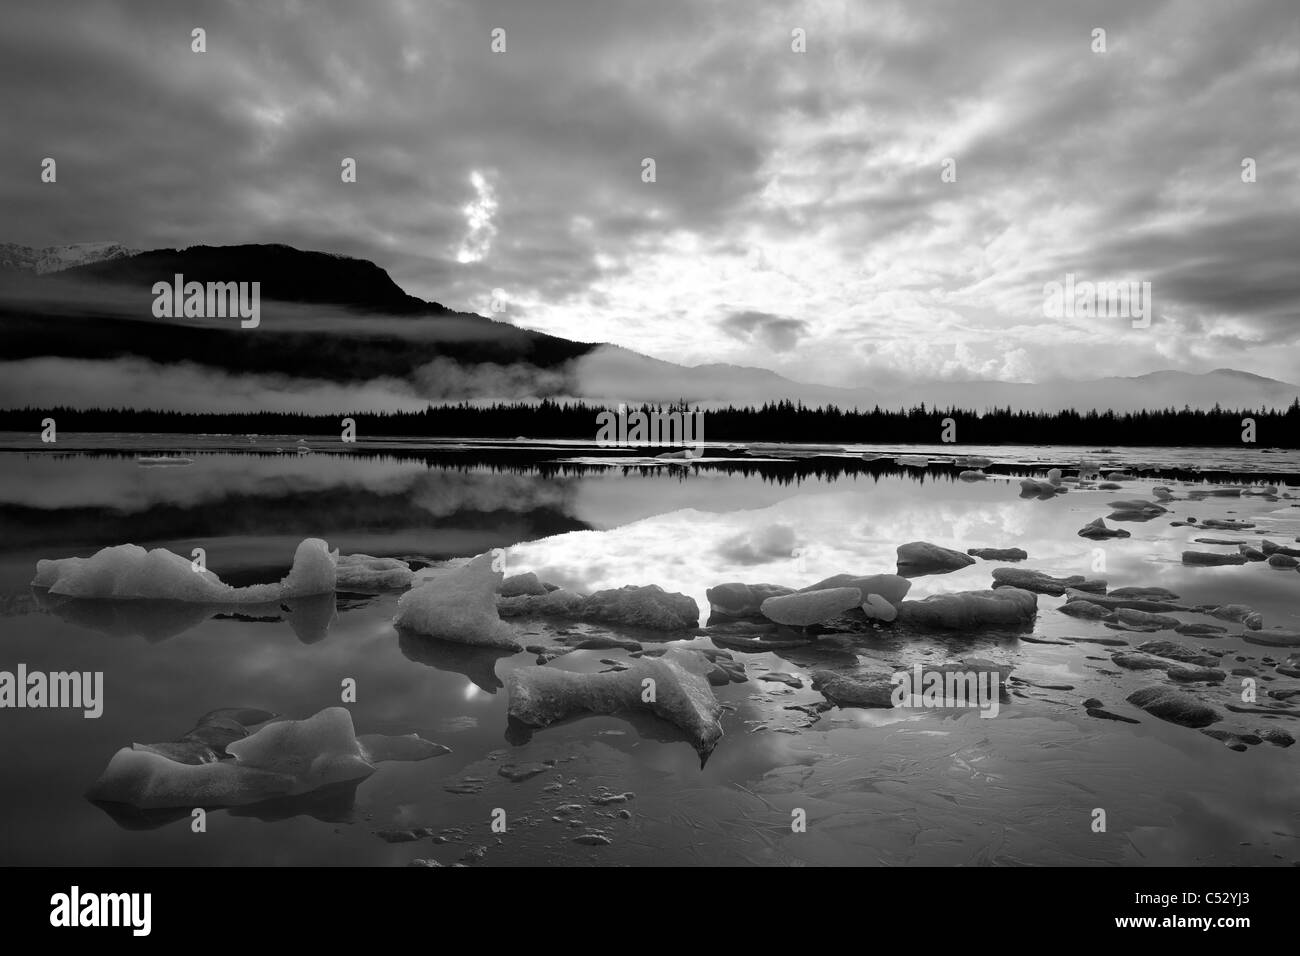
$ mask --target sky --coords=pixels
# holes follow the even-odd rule
[[[1293,0],[1067,2],[1034,0],[784,3],[683,0],[435,0],[163,2],[152,0],[7,0],[0,46],[0,240],[35,246],[110,239],[138,249],[271,241],[373,259],[411,294],[580,341],[607,342],[682,364],[726,363],[770,369],[802,382],[878,388],[936,380],[1040,381],[1231,367],[1289,381],[1300,376],[1300,5]],[[1047,313],[1045,283],[1075,281],[1150,283],[1151,319]],[[57,160],[57,182],[40,182],[43,158]],[[343,159],[356,160],[356,182],[342,182]],[[192,50],[194,28],[206,31],[206,53]],[[493,52],[493,30],[504,30],[504,51]]]

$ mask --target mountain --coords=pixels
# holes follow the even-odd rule
[[[413,400],[576,398],[610,404],[685,400],[703,406],[788,400],[847,408],[930,408],[1062,410],[1210,407],[1241,408],[1286,407],[1300,395],[1300,386],[1228,368],[1199,374],[1164,370],[1130,378],[1019,383],[981,381],[920,383],[899,389],[847,388],[796,382],[767,369],[715,363],[691,367],[652,358],[618,346],[576,342],[420,299],[404,292],[381,267],[369,261],[280,245],[198,246],[136,253],[115,243],[88,243],[40,250],[0,244],[0,354],[5,361],[46,360],[28,379],[0,378],[0,406],[23,405],[24,384],[67,379],[68,393],[80,387],[85,405],[127,405],[140,400],[121,380],[169,370],[187,381],[168,388],[240,389],[274,403],[280,393],[310,382],[342,385],[336,395],[354,395],[360,386],[382,385],[377,392]],[[260,325],[242,329],[238,318],[155,318],[153,285],[179,274],[188,282],[259,282],[261,293]],[[86,361],[117,368],[117,377],[87,377]],[[51,357],[82,363],[49,367]]]
[[[165,365],[187,363],[235,374],[277,375],[353,384],[382,378],[405,379],[463,367],[524,365],[527,369],[555,370],[588,353],[594,347],[522,328],[406,295],[381,268],[368,261],[275,245],[243,245],[154,251],[98,261],[48,274],[0,272],[0,355],[11,361],[51,356],[93,360],[142,359]],[[154,282],[171,282],[178,273],[188,282],[257,282],[260,286],[260,325],[243,329],[238,318],[154,318]]]
[[[406,294],[382,268],[369,261],[335,254],[300,250],[284,245],[239,245],[218,247],[198,245],[181,250],[157,250],[132,254],[128,257],[107,257],[82,264],[71,274],[76,280],[137,289],[152,302],[151,286],[159,280],[171,282],[175,275],[182,274],[186,282],[259,281],[262,299],[290,303],[333,306],[388,315],[455,315],[454,310]]]
[[[138,252],[114,242],[86,242],[67,245],[34,248],[11,243],[0,243],[0,271],[6,270],[40,275],[64,270],[91,263],[135,256]]]

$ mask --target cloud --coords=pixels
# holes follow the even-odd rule
[[[498,231],[492,221],[497,209],[497,203],[493,189],[481,173],[476,170],[471,173],[470,180],[477,197],[463,208],[468,230],[460,245],[456,258],[461,264],[478,262],[484,258],[490,250],[492,241]]]
[[[744,363],[831,385],[1009,375],[1035,379],[1229,366],[1290,378],[1300,350],[1300,127],[1300,26],[1291,0],[1208,6],[1199,0],[1147,4],[1026,0],[814,3],[794,13],[774,0],[482,2],[402,0],[175,4],[154,0],[9,0],[0,48],[6,134],[21,146],[0,160],[5,239],[36,246],[103,238],[140,248],[275,241],[374,259],[411,293],[459,308],[481,308],[496,287],[506,291],[512,323],[588,342],[610,342],[679,363]],[[1041,287],[1069,272],[1094,280],[1152,280],[1159,315],[1149,330],[1042,317]],[[718,315],[800,316],[747,329]],[[39,182],[39,159],[58,159],[58,183]],[[189,31],[204,23],[209,53],[190,52]],[[357,182],[340,182],[339,160],[357,159]],[[807,30],[807,53],[790,50],[792,27]],[[507,53],[491,52],[490,31],[507,30]],[[1106,27],[1107,52],[1091,51],[1092,29]],[[643,158],[656,159],[657,182],[640,181]],[[1257,181],[1241,181],[1244,157],[1256,160]],[[956,160],[956,182],[940,180],[944,159]]]
[[[758,340],[773,351],[788,351],[796,346],[800,338],[809,332],[809,324],[802,320],[782,317],[754,311],[746,311],[731,314],[721,321],[720,325],[728,334],[743,340]]]

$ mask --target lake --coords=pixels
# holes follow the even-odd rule
[[[1300,749],[1262,742],[1237,753],[1209,735],[1147,715],[1124,699],[1159,675],[1114,666],[1111,646],[1063,639],[1174,640],[1258,677],[1261,693],[1300,684],[1273,668],[1296,650],[1247,643],[1242,627],[1186,610],[1177,619],[1225,625],[1224,635],[1131,634],[1059,612],[1063,597],[1040,594],[1033,628],[920,633],[883,626],[798,646],[731,653],[750,679],[713,688],[724,708],[722,740],[704,763],[674,727],[651,716],[587,716],[523,734],[508,725],[505,678],[538,656],[475,651],[395,631],[397,592],[347,593],[296,607],[222,613],[155,602],[53,601],[30,586],[39,559],[82,556],[125,542],[189,555],[203,547],[208,568],[238,586],[282,578],[301,539],[318,536],[335,548],[437,567],[503,548],[507,574],[534,570],[543,581],[580,592],[650,583],[692,597],[708,620],[707,588],[732,580],[803,587],[835,574],[893,573],[898,544],[922,540],[952,549],[1020,547],[1030,556],[1015,567],[1107,579],[1110,587],[1164,587],[1190,605],[1245,604],[1262,613],[1267,628],[1300,629],[1300,573],[1259,562],[1214,568],[1184,565],[1183,550],[1223,551],[1194,537],[1294,545],[1300,532],[1300,497],[1253,493],[1300,475],[1300,454],[1270,450],[868,447],[809,458],[756,457],[715,445],[702,462],[663,463],[573,442],[388,441],[350,446],[312,437],[313,454],[294,455],[295,437],[67,435],[44,447],[36,436],[3,435],[0,450],[0,669],[103,671],[106,703],[98,720],[70,710],[0,710],[6,772],[0,780],[0,863],[7,865],[406,865],[416,858],[481,865],[980,865],[1292,865],[1300,861]],[[340,704],[340,683],[352,678],[358,694],[347,706],[358,733],[417,734],[452,751],[417,763],[383,763],[364,781],[254,806],[211,810],[206,833],[192,833],[188,811],[143,813],[93,803],[84,796],[116,751],[135,742],[173,741],[213,708],[256,707],[297,719]],[[1016,680],[994,719],[954,708],[824,709],[812,671],[852,671],[866,660],[894,670],[969,655],[1012,666]],[[1154,466],[1116,489],[1078,488],[1043,499],[1020,497],[1019,477],[1081,460]],[[1146,521],[1110,521],[1132,537],[1093,542],[1076,534],[1118,499],[1151,499],[1154,485],[1169,486],[1168,511]],[[1240,675],[1188,692],[1226,712],[1222,730],[1296,729],[1296,717],[1225,711],[1241,695]],[[978,561],[962,570],[913,578],[910,598],[989,587],[996,561]],[[987,481],[961,482],[956,466],[900,467],[886,456],[955,454],[993,457]],[[573,650],[546,666],[592,674],[628,660],[625,649]],[[563,624],[514,617],[521,644],[547,644]],[[1235,518],[1256,528],[1209,532],[1175,523]],[[1089,717],[1082,702],[1091,697],[1135,723]],[[136,457],[180,455],[193,463],[149,468]],[[1248,491],[1238,497],[1195,497],[1228,481]],[[547,771],[517,781],[500,769],[542,763]],[[672,637],[581,625],[652,644]],[[432,836],[390,843],[391,831],[427,827]],[[609,836],[608,846],[573,842],[594,826]],[[591,801],[603,790],[635,795],[615,806]],[[761,677],[771,672],[795,675],[802,687]],[[506,832],[492,832],[493,811],[505,811]]]

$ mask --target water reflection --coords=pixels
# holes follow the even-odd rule
[[[0,729],[11,772],[0,782],[0,859],[25,863],[262,863],[396,863],[436,855],[446,863],[480,844],[491,847],[483,863],[1276,863],[1294,860],[1300,790],[1296,748],[1255,747],[1241,755],[1194,731],[1148,719],[1133,727],[1087,718],[1079,704],[1089,696],[1120,707],[1135,678],[1117,673],[1101,645],[1028,643],[1014,630],[930,634],[869,626],[838,639],[737,652],[750,681],[716,688],[726,734],[705,767],[672,727],[647,716],[585,717],[534,732],[509,724],[502,686],[512,668],[534,664],[536,654],[480,651],[393,630],[395,595],[344,595],[251,608],[54,599],[28,589],[37,558],[82,555],[125,541],[179,551],[205,546],[211,567],[233,584],[279,579],[301,537],[320,536],[342,550],[436,562],[507,547],[507,568],[581,591],[651,583],[692,596],[707,619],[706,588],[728,580],[802,587],[835,574],[893,572],[897,545],[919,540],[954,549],[1024,547],[1030,569],[1173,590],[1185,604],[1247,603],[1272,626],[1300,628],[1299,575],[1260,566],[1189,568],[1178,557],[1202,531],[1171,522],[1228,515],[1256,523],[1254,531],[1212,533],[1225,539],[1290,541],[1300,534],[1300,511],[1289,498],[1194,499],[1174,480],[1169,514],[1125,524],[1132,538],[1094,543],[1076,532],[1120,499],[1151,497],[1152,480],[1124,480],[1120,491],[1081,490],[1022,500],[1017,480],[958,481],[946,472],[782,462],[700,470],[479,463],[335,456],[260,458],[202,450],[187,469],[142,469],[126,458],[3,454],[0,480],[0,647],[9,665],[105,671],[108,704],[99,722],[52,712],[10,712]],[[357,725],[420,734],[454,750],[428,765],[385,766],[362,784],[223,813],[223,840],[194,843],[181,816],[91,808],[80,795],[124,739],[164,739],[182,716],[232,700],[252,700],[299,718],[337,702],[342,678],[357,681]],[[817,710],[811,673],[969,656],[1012,664],[1021,679],[999,717],[880,710]],[[599,785],[636,792],[628,820],[584,810],[585,823],[611,827],[612,847],[574,846],[568,824],[552,821],[556,805],[582,804]],[[1041,597],[1033,637],[1130,636],[1058,613],[1061,598]],[[949,574],[914,578],[910,597],[988,587],[994,562],[981,561]],[[392,825],[461,829],[444,844],[387,845],[375,832]],[[1227,652],[1225,666],[1265,670],[1268,653],[1229,636],[1190,641]],[[594,673],[624,651],[572,651],[547,666]],[[493,805],[528,819],[494,844],[483,828]],[[519,783],[498,774],[503,763],[557,761],[554,770]],[[1103,839],[1075,821],[1096,805],[1110,807],[1114,831]],[[556,629],[519,621],[522,644],[552,645]],[[792,808],[808,810],[809,833],[789,834]],[[767,669],[796,675],[802,687],[758,680]],[[483,781],[474,794],[445,789],[466,777]]]

